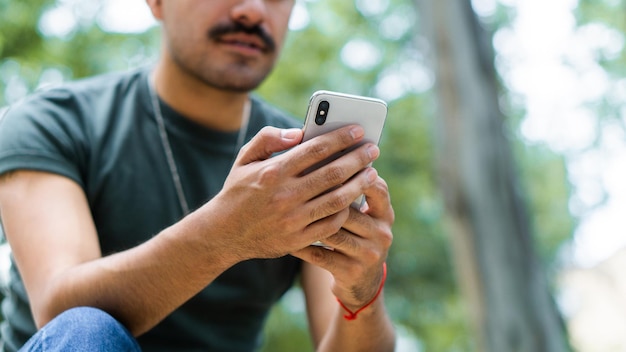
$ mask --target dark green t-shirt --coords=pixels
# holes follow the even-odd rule
[[[103,256],[139,245],[180,219],[182,214],[153,113],[147,83],[148,70],[142,69],[127,73],[106,75],[75,82],[62,87],[36,94],[13,107],[0,122],[0,174],[17,169],[43,170],[63,175],[75,181],[84,189],[98,234]],[[183,351],[187,350],[250,351],[258,347],[260,331],[269,309],[293,283],[300,267],[299,260],[289,256],[273,260],[252,260],[240,263],[228,270],[149,332],[137,339],[145,351]],[[161,101],[166,128],[189,206],[193,209],[208,201],[220,190],[234,160],[238,133],[224,133],[208,129],[185,118]],[[9,292],[2,304],[2,311],[6,319],[1,325],[0,334],[7,350],[13,350],[25,342],[35,331],[23,283],[13,264]],[[253,96],[246,141],[267,125],[282,127],[300,127],[300,123]]]

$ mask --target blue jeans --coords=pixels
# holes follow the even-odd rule
[[[81,307],[68,310],[55,318],[38,331],[20,350],[33,352],[46,351],[96,351],[100,352],[117,351],[125,351],[140,352],[141,350],[137,342],[130,332],[120,323],[104,311],[95,308],[85,307]]]

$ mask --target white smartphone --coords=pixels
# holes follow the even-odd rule
[[[365,143],[372,143],[378,146],[387,114],[387,105],[383,100],[367,97],[328,91],[317,91],[310,98],[303,131],[303,142],[325,133],[332,131],[347,125],[357,124],[363,127],[366,133],[362,142],[335,155],[313,166],[304,172],[307,173],[338,158]],[[362,195],[351,204],[355,209],[360,209],[366,198]],[[324,244],[318,241],[313,245],[324,246]]]

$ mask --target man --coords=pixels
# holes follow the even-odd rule
[[[258,348],[258,337],[268,311],[299,275],[306,298],[311,334],[318,351],[394,350],[394,331],[379,294],[384,283],[386,257],[392,238],[393,213],[385,183],[368,164],[379,156],[378,148],[368,143],[328,165],[303,176],[302,170],[363,140],[363,130],[358,126],[346,127],[301,144],[302,134],[298,124],[248,93],[262,82],[274,65],[286,34],[294,0],[147,0],[153,14],[163,25],[163,51],[156,68],[89,79],[37,95],[12,109],[0,123],[0,213],[19,273],[13,270],[11,289],[3,308],[7,320],[1,329],[5,350],[15,350],[36,332],[24,349],[38,350],[53,346],[63,350],[188,350],[247,351]],[[360,213],[349,206],[362,193],[368,201]],[[308,245],[319,240],[335,250]]]

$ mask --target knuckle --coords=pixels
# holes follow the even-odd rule
[[[391,247],[393,240],[393,234],[391,230],[385,230],[387,231],[382,231],[382,233],[380,237],[381,238],[381,242],[384,248],[387,249]]]
[[[264,143],[267,139],[271,138],[272,132],[272,128],[268,126],[267,126],[263,128],[252,138],[251,142],[264,144]],[[241,148],[241,149],[245,150],[250,149],[250,144],[252,144],[253,143],[248,143]]]
[[[276,207],[280,210],[287,210],[289,209],[284,209],[283,207],[290,203],[291,200],[295,197],[296,193],[292,190],[286,188],[275,192],[271,197],[271,204]]]
[[[293,233],[297,231],[298,231],[298,221],[296,221],[293,217],[289,216],[286,216],[282,217],[278,224],[280,229],[287,233]]]
[[[275,184],[279,180],[281,173],[281,168],[279,164],[275,163],[273,164],[269,164],[262,168],[259,172],[259,182],[263,184]]]
[[[316,248],[318,247],[314,248],[313,247],[312,256],[312,261],[316,264],[332,264],[333,257],[332,257],[327,249],[321,248]]]
[[[298,187],[299,190],[303,192],[304,191],[319,191],[320,193],[324,191],[321,186],[321,178],[316,175],[316,176],[311,177],[307,177],[302,180],[302,185]]]
[[[285,210],[283,207],[288,201],[290,199],[289,192],[283,191],[279,191],[281,192],[277,192],[270,196],[269,201],[269,202],[275,210],[276,212],[281,213]]]
[[[390,200],[390,196],[389,189],[387,184],[382,178],[378,177],[378,178],[371,187],[373,188],[371,188],[378,198],[382,199],[386,199]]]
[[[351,200],[344,194],[340,192],[336,192],[338,193],[331,194],[330,193],[329,198],[326,204],[328,208],[333,210],[337,210],[345,208],[350,204]]]
[[[349,246],[349,239],[345,231],[339,230],[339,231],[329,238],[329,242],[333,242],[331,243],[338,246],[345,246],[343,245]]]
[[[388,183],[383,178],[379,176],[378,178],[378,182],[382,188],[383,189],[387,191],[388,191],[389,187],[388,188]]]
[[[329,215],[329,213],[325,207],[321,206],[319,207],[315,207],[310,210],[310,214],[309,216],[311,220],[316,221],[316,220],[324,218]]]
[[[345,246],[350,249],[353,250],[359,247],[357,241],[354,236],[348,233],[344,233],[343,237],[342,235],[342,239],[344,246]]]
[[[328,147],[323,143],[311,143],[308,147],[306,151],[306,153],[313,157],[313,158],[321,160],[326,157],[328,156]]]
[[[265,126],[259,131],[258,135],[262,138],[264,138],[271,137],[275,132],[276,128],[271,126]]]
[[[334,184],[340,183],[344,181],[346,178],[346,173],[345,169],[338,166],[330,165],[327,168],[326,172],[326,176],[328,180]]]
[[[388,184],[387,183],[384,179],[379,176],[375,182],[375,184],[374,182],[377,191],[382,194],[388,194],[389,190]]]
[[[238,155],[247,154],[248,152],[252,147],[250,142],[245,144],[239,149]]]

